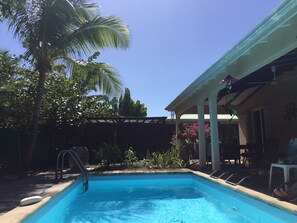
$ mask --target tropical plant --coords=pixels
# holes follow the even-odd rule
[[[180,157],[180,149],[176,146],[174,146],[167,151],[168,152],[160,153],[153,153],[150,157],[146,162],[147,163],[146,165],[150,168],[181,168],[183,165],[183,161]]]
[[[97,157],[96,157],[99,162],[103,167],[108,168],[109,168],[110,164],[119,163],[117,162],[122,162],[122,155],[120,149],[116,144],[112,144],[102,143],[100,146],[100,147],[96,154]]]
[[[88,54],[95,50],[109,47],[124,48],[128,46],[129,42],[129,32],[126,26],[123,25],[121,20],[115,17],[103,17],[97,14],[98,5],[93,3],[89,3],[85,0],[19,0],[20,4],[17,7],[10,9],[10,16],[6,17],[10,29],[25,48],[25,52],[24,57],[29,60],[38,74],[38,82],[34,102],[30,140],[26,156],[26,163],[28,167],[31,163],[31,160],[37,137],[40,112],[45,86],[45,82],[48,75],[52,74],[54,65],[58,63],[63,63],[70,67],[70,74],[74,73],[87,80],[92,80],[94,84],[106,94],[110,94],[119,90],[121,81],[117,77],[109,68],[106,64],[95,64],[92,62],[75,59]]]
[[[133,147],[129,147],[127,151],[125,153],[124,162],[125,166],[129,167],[133,167],[136,161],[137,163],[138,159],[134,150]]]

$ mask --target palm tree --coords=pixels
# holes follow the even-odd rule
[[[85,77],[95,79],[98,86],[104,93],[109,94],[114,90],[117,91],[120,87],[121,82],[115,74],[102,63],[101,70],[99,63],[95,73],[94,68],[94,63],[82,63],[74,58],[80,58],[87,55],[95,50],[112,47],[117,48],[126,48],[129,44],[129,31],[120,19],[115,17],[103,17],[98,14],[98,5],[93,3],[89,3],[85,0],[21,0],[22,5],[14,8],[11,14],[7,19],[10,28],[18,40],[23,43],[25,50],[24,57],[33,64],[36,72],[38,72],[39,77],[32,115],[32,126],[29,144],[25,159],[27,166],[30,166],[38,132],[38,125],[43,94],[46,76],[51,74],[53,65],[56,63],[66,62],[72,69],[83,67],[86,74]]]

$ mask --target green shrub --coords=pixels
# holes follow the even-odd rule
[[[111,165],[110,164],[118,163],[123,161],[122,155],[119,147],[115,144],[111,144],[103,143],[100,147],[96,154],[97,159],[101,165],[107,168]]]
[[[148,167],[151,168],[179,168],[183,166],[183,161],[180,157],[180,151],[178,147],[175,146],[171,148],[171,149],[164,153],[154,153],[152,154],[150,159],[148,159],[147,164]]]
[[[133,167],[135,163],[136,161],[137,163],[138,159],[135,152],[132,147],[129,147],[127,151],[125,152],[124,163],[126,167]]]
[[[166,157],[167,166],[171,168],[178,168],[182,167],[184,162],[183,161],[180,157],[180,152],[179,148],[175,146],[176,147],[172,147],[172,148],[164,154],[166,154],[165,158]]]
[[[150,151],[147,149],[146,152],[145,159],[150,159],[151,157]]]
[[[188,163],[190,154],[191,154],[192,147],[193,146],[188,144],[184,144],[180,146],[180,157],[183,161],[184,163]]]

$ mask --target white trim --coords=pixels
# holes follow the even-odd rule
[[[185,114],[180,117],[180,120],[197,120],[199,116],[197,115],[199,114]],[[219,121],[230,120],[231,116],[228,114],[218,114],[217,118],[218,118]],[[210,119],[210,115],[209,114],[205,114],[204,117],[205,120],[209,120]],[[232,119],[234,120],[238,120],[238,117],[236,116]],[[168,117],[167,120],[171,120],[172,118],[173,117]],[[175,120],[175,117],[174,118]]]

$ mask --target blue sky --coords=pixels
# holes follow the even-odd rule
[[[148,107],[148,116],[170,116],[169,112],[165,111],[165,107],[202,73],[251,30],[280,4],[282,0],[199,0],[97,0],[101,7],[101,15],[114,15],[123,19],[131,31],[131,47],[126,50],[102,50],[99,60],[115,67],[122,77],[125,86],[130,89],[133,101],[139,100]],[[7,32],[1,24],[0,29],[0,48],[5,48],[16,54],[21,52],[20,46]]]

